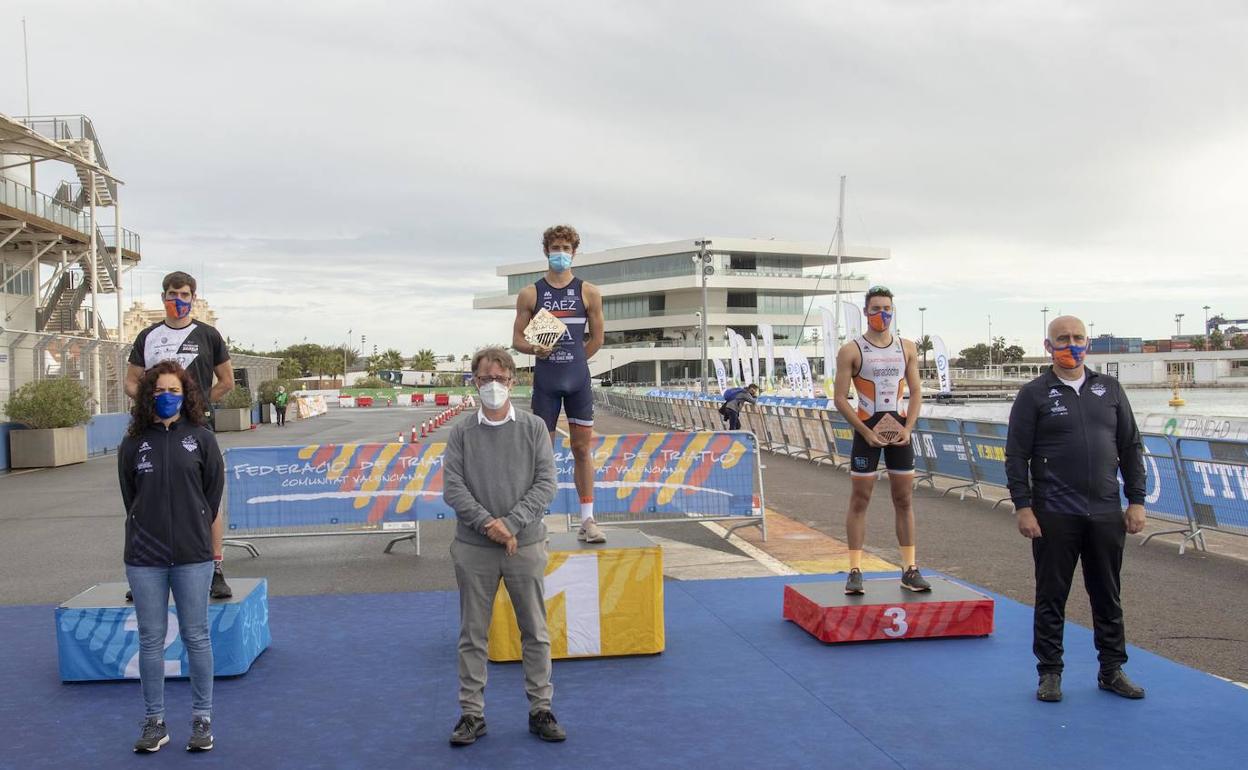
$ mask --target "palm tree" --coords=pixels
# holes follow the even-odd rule
[[[412,368],[418,371],[432,371],[436,369],[436,356],[432,350],[426,349],[420,349],[412,360]]]

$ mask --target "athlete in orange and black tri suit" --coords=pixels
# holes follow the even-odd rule
[[[915,524],[912,503],[912,491],[915,465],[910,436],[918,418],[921,402],[921,388],[916,345],[893,334],[890,327],[894,312],[892,291],[881,285],[868,289],[865,307],[869,330],[843,346],[838,352],[833,403],[855,430],[850,469],[852,490],[847,517],[847,536],[851,569],[844,589],[847,594],[864,594],[861,563],[865,538],[865,517],[875,483],[880,455],[883,451],[895,508],[896,526],[903,566],[902,587],[912,591],[931,591],[930,585],[917,569],[915,554]],[[883,440],[873,429],[888,414],[904,426],[900,436],[890,442]],[[851,378],[857,395],[857,409],[850,404],[848,397]],[[909,388],[909,407],[903,410],[901,402]]]
[[[512,345],[518,352],[536,355],[531,410],[545,421],[553,441],[560,411],[566,415],[574,464],[575,483],[580,501],[581,524],[577,539],[592,543],[603,543],[606,538],[594,520],[593,465],[591,447],[593,435],[593,401],[588,361],[602,346],[604,339],[604,321],[601,295],[597,287],[574,276],[570,266],[581,241],[575,229],[566,224],[547,228],[543,235],[543,249],[548,259],[548,270],[534,285],[525,287],[518,293]],[[524,337],[524,330],[539,309],[546,309],[567,325],[567,332],[550,347],[530,344]]]

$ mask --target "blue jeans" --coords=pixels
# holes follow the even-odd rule
[[[132,590],[140,643],[139,670],[146,716],[164,716],[165,642],[168,624],[168,599],[172,589],[180,635],[188,654],[193,716],[211,716],[214,667],[208,620],[208,603],[214,565],[212,561],[163,567],[126,565],[127,579]]]

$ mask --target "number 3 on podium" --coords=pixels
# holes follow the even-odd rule
[[[883,615],[891,619],[893,624],[892,627],[884,628],[882,633],[891,638],[899,638],[904,636],[907,632],[909,628],[906,618],[906,613],[904,609],[900,607],[891,607],[883,612]]]

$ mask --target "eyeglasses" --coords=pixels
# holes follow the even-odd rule
[[[505,385],[509,385],[512,379],[510,376],[474,376],[474,381],[482,385],[487,385],[493,383],[497,383]]]

